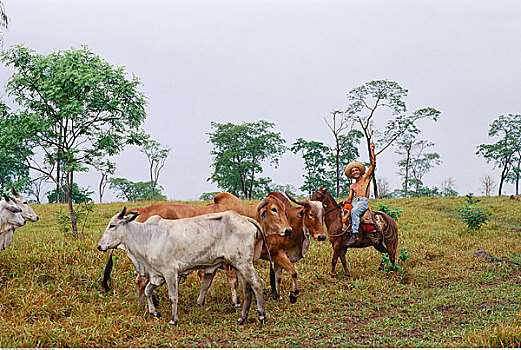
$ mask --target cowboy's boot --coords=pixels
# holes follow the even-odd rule
[[[355,243],[358,239],[358,233],[356,232],[352,232],[350,235],[349,241],[348,241],[347,245],[350,246]]]

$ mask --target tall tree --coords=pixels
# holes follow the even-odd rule
[[[351,183],[351,179],[347,178],[347,180],[343,175],[343,170],[345,165],[359,156],[358,149],[356,145],[360,142],[360,138],[363,136],[361,132],[353,129],[353,122],[345,112],[339,111],[338,110],[331,113],[331,120],[324,118],[327,125],[333,135],[334,140],[334,144],[331,148],[331,154],[328,160],[333,169],[332,173],[334,178],[333,184],[332,184],[337,197],[339,197],[346,194],[346,183],[348,188]]]
[[[124,178],[110,178],[109,181],[109,188],[115,191],[116,196],[121,199],[132,202],[147,200],[152,200],[152,195],[151,186],[150,182],[134,182]],[[166,197],[161,193],[163,189],[162,186],[156,184],[156,195],[155,193],[156,199],[166,199]]]
[[[145,97],[137,88],[142,84],[137,77],[127,78],[124,67],[114,67],[93,53],[85,46],[78,50],[58,51],[45,56],[22,46],[15,46],[1,53],[0,59],[3,63],[15,69],[7,84],[7,92],[13,96],[22,110],[5,121],[3,128],[10,132],[0,135],[0,147],[6,147],[18,151],[20,155],[19,161],[29,168],[44,174],[57,185],[57,190],[61,188],[63,173],[73,236],[78,237],[75,213],[72,204],[72,195],[75,173],[85,171],[103,157],[118,154],[128,144],[138,144],[143,137],[139,132],[139,127],[145,119]],[[51,167],[45,168],[39,164],[35,155],[39,150]],[[30,145],[30,153],[20,149],[20,145]]]
[[[168,156],[171,149],[169,148],[163,148],[160,143],[156,141],[151,139],[147,139],[141,146],[140,151],[145,154],[148,160],[149,164],[149,171],[151,188],[152,196],[152,200],[155,200],[155,188],[159,178],[160,172],[164,166],[166,159]]]
[[[267,161],[276,167],[280,156],[286,151],[285,141],[278,132],[270,131],[276,125],[261,119],[259,122],[245,123],[238,125],[230,123],[223,124],[214,122],[210,123],[214,131],[209,133],[209,141],[212,145],[211,153],[213,157],[212,166],[214,170],[209,180],[215,183],[222,189],[241,197],[251,199],[257,187],[261,186],[268,180],[255,177],[263,171],[262,163]]]
[[[418,194],[419,186],[423,184],[421,180],[425,174],[429,172],[434,166],[441,163],[439,154],[435,152],[427,153],[424,151],[435,145],[429,141],[416,139],[416,133],[408,133],[399,139],[396,144],[396,153],[402,156],[402,157],[397,164],[399,168],[398,174],[404,178],[403,183],[404,197],[408,197],[410,183],[414,181],[416,194]]]
[[[503,185],[509,173],[516,164],[516,154],[520,153],[521,143],[521,115],[508,114],[500,116],[491,123],[488,134],[489,137],[499,137],[499,140],[493,144],[482,144],[477,146],[476,154],[483,156],[488,163],[493,163],[495,168],[496,166],[501,169],[498,194],[502,195]]]
[[[379,149],[375,151],[376,157],[383,152],[401,136],[406,133],[414,132],[418,128],[415,124],[418,120],[428,118],[436,121],[440,114],[436,109],[429,107],[419,109],[411,114],[407,114],[407,109],[404,101],[407,95],[408,91],[395,82],[384,80],[378,80],[366,83],[350,91],[347,95],[349,103],[345,113],[358,126],[365,136],[368,154],[371,154],[370,149],[371,140],[373,136],[372,129],[380,136],[376,143]],[[384,116],[389,116],[389,111],[391,118],[387,122],[386,126],[383,133],[376,129],[374,121],[377,114]],[[373,182],[375,197],[378,198],[376,171],[373,177]],[[381,110],[383,113],[376,113]],[[387,114],[382,111],[387,111]]]
[[[94,163],[93,166],[101,175],[100,180],[98,187],[99,197],[99,202],[102,203],[103,197],[105,190],[106,186],[108,183],[110,175],[112,175],[115,173],[116,167],[115,163],[114,163],[109,160],[105,159],[101,159],[100,161]]]
[[[9,19],[5,11],[5,8],[2,1],[0,1],[0,48],[3,44],[3,30],[8,28],[9,23]]]
[[[329,147],[321,142],[317,141],[306,141],[299,137],[294,143],[290,149],[294,153],[301,152],[304,162],[304,168],[305,172],[304,177],[304,184],[299,188],[311,197],[312,193],[318,188],[323,185],[330,186],[332,185],[327,177],[327,161],[330,151]]]

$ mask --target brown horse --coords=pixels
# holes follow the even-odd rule
[[[334,278],[336,277],[335,267],[339,257],[344,268],[346,279],[350,277],[345,256],[347,248],[363,248],[372,246],[381,253],[387,253],[392,264],[394,265],[398,240],[398,229],[395,221],[389,216],[382,212],[375,212],[375,216],[380,225],[382,235],[376,242],[368,236],[367,232],[361,230],[358,240],[348,246],[349,234],[342,230],[342,208],[327,191],[329,189],[321,186],[319,190],[312,195],[311,200],[322,202],[325,208],[325,222],[327,229],[329,239],[333,247],[333,256],[332,258],[330,276]],[[383,269],[383,260],[379,268]]]

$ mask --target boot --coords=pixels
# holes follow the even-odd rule
[[[354,233],[351,233],[349,241],[348,240],[347,246],[350,246],[355,243],[358,239],[358,233],[356,232],[352,232]]]

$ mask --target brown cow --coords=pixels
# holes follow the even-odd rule
[[[221,193],[215,196],[214,203],[205,206],[170,203],[162,203],[154,204],[145,208],[133,208],[128,210],[128,212],[139,212],[136,222],[144,222],[151,216],[158,215],[165,219],[174,219],[187,218],[209,213],[223,212],[229,210],[233,210],[241,214],[252,218],[259,222],[266,235],[274,234],[283,236],[290,235],[292,230],[284,211],[284,205],[277,197],[269,195],[260,202],[255,204],[244,204],[240,199],[229,193]],[[224,267],[232,292],[232,301],[235,307],[240,307],[240,303],[237,291],[237,277],[232,267],[225,265]],[[135,281],[136,285],[136,291],[140,305],[144,305],[144,290],[148,282],[146,278],[138,274]],[[104,288],[108,290],[107,277],[105,277],[103,283]],[[204,302],[204,293],[198,299],[198,304]],[[106,269],[107,272],[111,267],[110,257]],[[157,302],[157,295],[154,297]]]
[[[300,205],[299,207],[293,206],[283,193],[277,192],[270,192],[268,196],[272,196],[277,198],[284,204],[285,212],[292,228],[292,234],[288,236],[284,237],[277,235],[272,235],[266,236],[267,243],[271,258],[274,263],[275,275],[275,288],[270,292],[275,299],[282,299],[278,291],[282,276],[282,269],[286,270],[290,275],[292,279],[292,290],[290,293],[290,302],[295,303],[300,292],[297,280],[297,271],[294,266],[294,263],[302,259],[309,248],[309,240],[311,236],[319,241],[325,241],[326,237],[323,225],[324,209],[322,203],[314,201],[300,201],[287,194],[291,200]],[[265,260],[268,260],[268,253],[264,247],[260,257]]]

